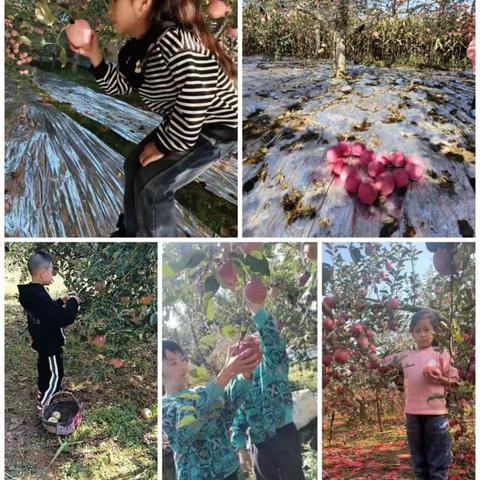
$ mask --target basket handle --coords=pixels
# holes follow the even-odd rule
[[[68,396],[72,398],[73,398],[74,401],[80,405],[80,403],[77,399],[73,393],[66,391],[60,391],[50,397],[46,404],[45,403],[44,408],[48,406],[53,400],[55,398],[59,396]]]

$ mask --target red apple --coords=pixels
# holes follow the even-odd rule
[[[364,144],[359,142],[355,142],[352,146],[351,149],[351,153],[353,156],[360,157],[363,152],[364,152],[366,148]]]
[[[365,150],[360,156],[360,163],[365,166],[367,166],[370,162],[372,159],[374,152],[370,150]]]
[[[261,280],[255,277],[254,277],[245,285],[244,290],[244,295],[246,299],[255,304],[262,304],[265,302],[267,295],[267,289]]]
[[[405,166],[405,170],[412,181],[419,181],[423,175],[424,169],[423,165],[422,164],[412,163],[408,161],[407,162]]]
[[[237,274],[234,266],[232,262],[227,261],[222,263],[219,268],[218,274],[223,283],[230,287],[235,285],[237,280]]]
[[[115,358],[110,361],[111,365],[118,369],[119,368],[121,368],[123,364],[124,363],[122,359],[116,358]]]
[[[322,354],[322,362],[324,366],[330,366],[333,360],[333,359],[332,355],[326,354]]]
[[[330,330],[330,331],[334,329],[334,322],[332,319],[326,318],[322,321],[323,328],[326,330]]]
[[[304,246],[304,254],[312,261],[316,261],[317,259],[317,244],[315,243],[306,243]]]
[[[363,325],[359,324],[353,324],[349,329],[349,334],[354,337],[356,337],[364,334],[364,329]]]
[[[333,359],[337,362],[340,363],[345,363],[349,361],[350,355],[348,352],[341,348],[339,348],[334,351]]]
[[[328,163],[333,164],[337,163],[340,159],[341,161],[343,157],[341,150],[338,146],[334,146],[327,149],[326,155],[326,159]]]
[[[84,47],[90,43],[93,33],[91,28],[89,24],[86,20],[82,19],[76,19],[73,24],[69,24],[66,28],[66,34],[69,41],[75,48],[80,48]]]
[[[457,272],[460,268],[460,264],[459,260],[455,261],[453,253],[445,249],[438,249],[434,254],[433,259],[433,263],[435,268],[440,275],[452,275]]]
[[[100,335],[93,337],[93,339],[91,341],[92,345],[93,345],[98,348],[102,348],[105,344],[105,336],[101,335]]]
[[[404,166],[405,164],[405,158],[403,153],[398,151],[395,151],[390,154],[390,163],[395,167],[399,168]]]
[[[397,188],[404,188],[408,186],[409,182],[409,176],[405,169],[401,168],[400,168],[393,171],[393,177],[395,181],[395,184]]]
[[[377,160],[372,160],[368,165],[367,170],[369,175],[374,178],[378,177],[385,169],[382,162],[380,162]]]
[[[241,246],[242,249],[245,254],[249,254],[255,251],[258,251],[263,249],[264,245],[264,243],[256,243],[251,242],[247,243],[242,243]]]
[[[369,344],[368,338],[364,336],[362,336],[357,339],[357,343],[362,350],[366,350],[368,348]]]
[[[390,299],[387,305],[387,308],[390,310],[395,310],[399,309],[400,305],[400,302],[398,298],[394,297],[395,298]]]
[[[345,189],[350,193],[355,194],[358,192],[359,184],[360,186],[360,181],[359,177],[355,174],[353,174],[348,176],[345,180],[344,185]]]
[[[366,205],[370,205],[374,203],[377,197],[377,193],[375,189],[371,183],[366,182],[362,182],[359,186],[358,193],[359,200]]]
[[[211,0],[209,4],[207,9],[207,13],[210,18],[215,19],[223,18],[231,13],[231,7],[227,5],[221,0]]]
[[[394,191],[395,187],[395,181],[393,176],[388,172],[383,172],[375,178],[374,184],[375,188],[379,194],[386,196],[390,195]]]
[[[327,296],[327,297],[324,298],[323,301],[327,307],[331,308],[329,309],[334,309],[336,306],[336,300],[332,297]]]
[[[338,143],[338,147],[343,157],[347,157],[351,155],[351,145],[346,141],[341,141]]]

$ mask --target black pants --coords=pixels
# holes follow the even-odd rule
[[[257,480],[304,480],[302,463],[301,444],[299,435],[295,425],[291,423],[277,430],[276,434],[260,444],[252,444],[252,450],[255,476]]]
[[[42,406],[56,393],[60,391],[64,374],[63,365],[63,353],[59,353],[51,356],[39,355],[37,363],[38,373],[38,377],[39,401]]]
[[[145,146],[154,141],[156,131],[152,132],[143,139],[126,158],[124,165],[125,180],[124,201],[124,222],[123,229],[127,237],[177,237],[176,219],[174,213],[174,196],[176,191],[194,180],[210,167],[212,163],[231,153],[236,145],[236,131],[228,128],[229,134],[224,138],[215,135],[212,130],[203,130],[196,144],[191,150],[171,153],[159,160],[142,167],[139,161],[139,157]]]

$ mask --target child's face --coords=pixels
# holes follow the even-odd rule
[[[34,280],[43,285],[50,285],[53,281],[53,264],[50,264],[48,267],[38,270],[36,276],[35,274]]]
[[[166,350],[166,358],[162,362],[162,366],[163,370],[162,374],[165,379],[171,384],[179,386],[184,386],[187,384],[188,368],[188,361],[181,353],[175,352],[176,353]]]
[[[120,34],[127,35],[135,35],[145,20],[150,4],[150,0],[111,0],[108,13],[115,31]]]
[[[413,329],[412,334],[418,348],[427,348],[432,345],[434,332],[430,319],[424,318],[420,319]]]

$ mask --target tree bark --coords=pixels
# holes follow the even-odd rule
[[[334,21],[336,28],[334,33],[335,61],[335,78],[344,78],[346,75],[346,42],[348,22],[348,14],[349,0],[338,0],[337,8]]]

